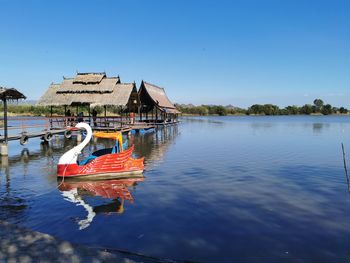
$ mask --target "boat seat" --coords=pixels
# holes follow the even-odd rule
[[[110,153],[111,153],[113,154],[121,152],[119,150],[119,145],[117,140],[116,143],[113,147],[113,148],[102,149],[93,153],[83,160],[82,161],[78,161],[78,165],[85,165],[91,161],[99,156]],[[126,149],[128,146],[128,140],[126,139],[123,144],[123,150],[127,150]]]
[[[78,161],[78,165],[85,165],[94,159],[98,157],[94,155],[89,155],[87,158],[81,161]]]
[[[106,149],[102,149],[94,152],[88,156],[88,157],[81,161],[78,161],[78,165],[85,165],[94,159],[98,157],[106,154],[110,154],[113,150],[112,148],[104,148]]]

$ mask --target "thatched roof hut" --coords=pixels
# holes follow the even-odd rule
[[[17,90],[13,88],[8,88],[0,87],[0,99],[2,100],[4,109],[4,116],[3,120],[4,126],[4,141],[7,145],[8,138],[7,111],[7,101],[10,100],[26,99],[26,96]],[[6,152],[1,152],[0,150],[0,155],[7,155],[7,149]]]
[[[141,84],[139,91],[139,94],[141,106],[143,112],[147,112],[151,111],[155,108],[160,111],[167,114],[178,114],[180,113],[169,99],[166,94],[164,88],[159,87],[153,84],[142,81]]]
[[[0,87],[0,100],[4,101],[5,100],[11,100],[26,99],[26,96],[22,94],[22,93],[17,90],[13,88],[10,88]]]
[[[107,77],[105,73],[79,73],[73,78],[66,78],[59,84],[51,84],[46,92],[39,100],[38,105],[47,106],[72,106],[88,104],[90,107],[99,106],[117,106],[126,107],[133,106],[133,104],[138,104],[138,97],[136,85],[135,83],[121,83],[119,77]]]

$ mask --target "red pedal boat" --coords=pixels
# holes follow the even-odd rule
[[[57,166],[57,176],[60,177],[85,179],[97,178],[101,179],[118,178],[127,178],[136,175],[141,175],[144,169],[144,158],[136,159],[132,158],[132,154],[135,146],[131,146],[128,150],[123,150],[122,136],[118,137],[116,142],[116,146],[112,148],[101,149],[93,153],[85,160],[79,163],[78,163],[77,158],[83,149],[90,141],[92,137],[92,131],[90,126],[85,123],[78,123],[75,128],[86,129],[87,134],[83,142],[76,146],[72,149],[62,155]]]

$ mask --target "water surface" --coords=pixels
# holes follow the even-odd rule
[[[56,180],[56,165],[60,156],[76,144],[75,140],[56,138],[48,144],[40,144],[40,139],[32,139],[24,148],[17,142],[10,142],[8,165],[2,158],[0,174],[0,218],[27,227],[79,244],[128,250],[158,257],[206,262],[260,261],[279,262],[326,261],[324,262],[350,261],[350,197],[345,177],[340,143],[344,144],[350,154],[350,117],[299,116],[295,117],[276,117],[207,117],[183,118],[181,125],[160,129],[155,133],[135,136],[129,139],[135,143],[136,156],[145,156],[146,168],[144,180],[88,184],[62,184]],[[113,142],[99,139],[84,150],[85,155],[97,149],[111,146]]]

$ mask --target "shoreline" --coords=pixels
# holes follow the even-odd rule
[[[342,113],[324,114],[320,113],[302,114],[277,114],[273,115],[261,114],[242,114],[244,113],[230,114],[223,115],[215,114],[205,114],[207,115],[195,114],[183,113],[179,116],[184,117],[192,117],[197,116],[195,117],[201,116],[199,117],[214,116],[350,116],[350,113]],[[10,112],[8,112],[8,117],[51,117],[51,116],[33,114],[29,112],[25,113],[19,113],[21,114]],[[107,112],[107,116],[119,116],[121,115],[117,114],[111,112]],[[63,117],[63,115],[59,115],[55,114],[52,117]],[[3,118],[3,115],[0,114],[0,118]],[[135,116],[138,117],[137,113]],[[97,116],[100,117],[102,116]]]
[[[65,241],[48,234],[36,231],[7,222],[0,220],[0,262],[107,262],[123,262],[127,263],[146,262],[152,262],[155,258],[126,251],[125,252],[116,250],[108,253],[109,249],[96,248],[84,245],[74,244],[68,241]]]
[[[245,116],[249,117],[250,116],[268,116],[272,117],[281,116],[350,116],[350,114],[330,114],[326,115],[317,113],[315,114],[288,114],[284,115],[280,114],[275,115],[257,114],[230,114],[224,115],[212,114],[208,115],[190,114],[182,114],[181,117],[214,117],[212,116],[221,117],[230,116],[234,117]]]

